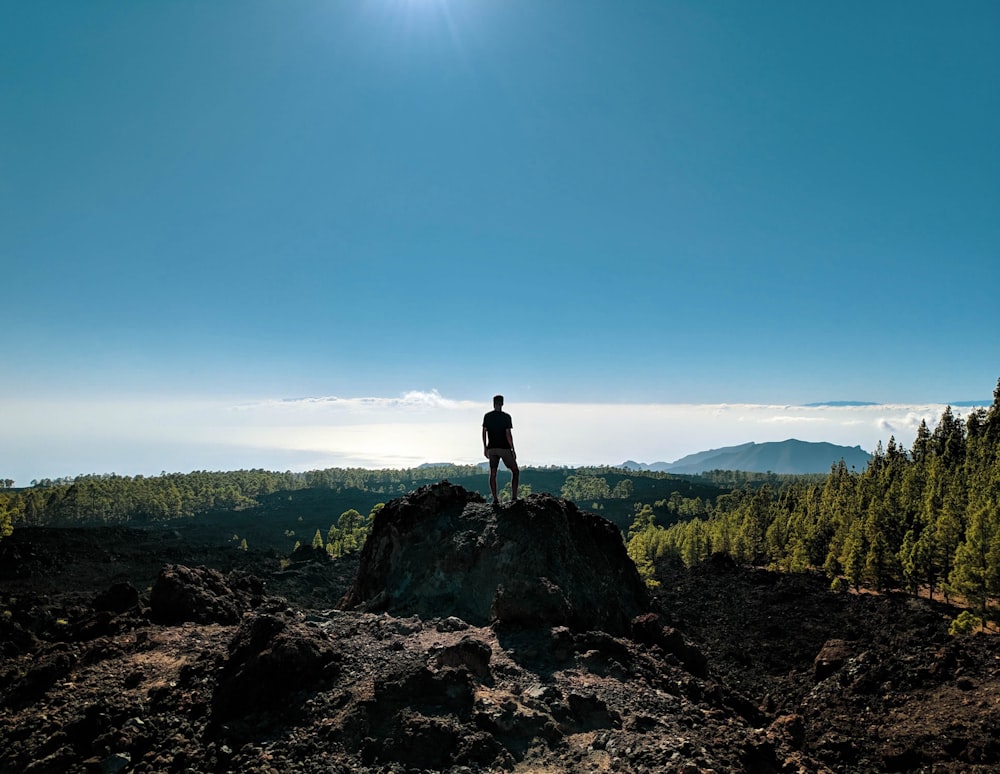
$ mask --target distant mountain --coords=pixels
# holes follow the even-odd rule
[[[852,447],[841,446],[824,442],[806,442],[790,439],[782,442],[750,443],[691,454],[671,463],[659,462],[649,464],[626,461],[621,467],[634,470],[647,470],[686,474],[697,474],[712,470],[735,470],[751,472],[768,472],[789,474],[828,473],[831,466],[843,459],[848,468],[854,467],[860,471],[867,467],[871,455],[858,446]]]

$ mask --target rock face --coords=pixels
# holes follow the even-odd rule
[[[631,619],[649,610],[645,588],[615,526],[599,516],[579,510],[573,503],[548,495],[534,495],[501,509],[487,505],[480,495],[443,481],[420,489],[387,504],[376,517],[362,554],[357,578],[339,605],[345,609],[361,609],[430,618],[454,616],[480,627],[494,622],[507,627],[566,626],[577,631],[598,630],[619,634],[629,633]]]

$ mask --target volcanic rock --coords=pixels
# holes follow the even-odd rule
[[[0,772],[320,772],[473,774],[477,772],[751,772],[763,774],[867,774],[874,771],[950,774],[1000,772],[1000,637],[993,634],[950,636],[947,629],[960,610],[953,605],[899,593],[834,594],[823,572],[788,575],[714,559],[695,566],[661,563],[652,608],[634,616],[628,636],[558,624],[518,628],[511,625],[479,626],[452,613],[461,597],[439,595],[428,618],[328,608],[330,600],[342,598],[357,575],[358,554],[288,567],[264,552],[161,539],[161,531],[20,528],[0,548]],[[131,589],[149,589],[166,563],[172,586],[191,614],[200,592],[229,600],[241,617],[232,623],[164,623],[150,618],[145,591],[139,608]],[[590,517],[579,514],[515,544],[537,566],[544,541]],[[491,512],[496,533],[505,519],[525,519],[548,501],[531,497],[527,503]],[[441,532],[437,552],[423,546],[428,561],[441,561],[456,533]],[[486,507],[475,495],[458,505],[455,521],[468,525],[464,510]],[[572,602],[573,584],[535,570]],[[376,596],[392,586],[371,584]],[[450,487],[435,490],[446,503]]]
[[[853,654],[848,643],[840,639],[833,639],[826,642],[814,661],[814,679],[819,682],[825,679],[840,669]]]
[[[651,645],[657,645],[665,651],[677,657],[686,668],[694,674],[701,676],[707,676],[707,658],[697,647],[686,641],[681,632],[672,627],[662,625],[659,616],[653,612],[635,618],[632,623],[633,638],[640,642]]]
[[[94,610],[116,613],[122,613],[139,605],[140,601],[138,590],[128,582],[114,583],[106,590],[96,595],[93,601]]]
[[[330,637],[321,629],[307,626],[287,615],[265,613],[248,617],[240,626],[230,645],[230,654],[220,674],[220,680],[213,699],[213,713],[216,720],[242,716],[255,710],[274,707],[283,702],[287,706],[289,696],[301,688],[321,686],[338,668],[338,654]]]
[[[629,633],[631,619],[649,609],[645,587],[627,553],[619,530],[609,521],[578,509],[573,503],[547,494],[534,494],[501,509],[487,505],[481,496],[443,480],[388,503],[377,514],[362,553],[356,580],[339,605],[343,608],[386,612],[394,615],[427,618],[455,616],[478,626],[494,623],[509,627],[566,626],[576,630],[596,629],[619,634]]]
[[[244,612],[258,602],[263,590],[263,583],[256,577],[233,573],[228,578],[215,568],[201,567],[191,568],[181,565],[165,565],[152,588],[150,597],[151,617],[159,623],[174,624],[185,622],[206,623],[237,623]]]

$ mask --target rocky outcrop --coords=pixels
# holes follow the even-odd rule
[[[232,573],[227,577],[216,569],[204,567],[191,568],[181,565],[165,565],[152,588],[150,599],[151,619],[159,623],[176,624],[184,622],[229,624],[238,622],[243,613],[256,605],[263,596],[263,584],[260,579],[249,575]]]
[[[293,616],[277,613],[266,613],[248,617],[240,626],[230,645],[230,653],[222,670],[213,701],[213,718],[218,721],[242,716],[250,712],[283,705],[287,709],[289,696],[305,688],[316,689],[324,685],[338,669],[337,651],[330,637],[321,629],[306,626]]]
[[[626,551],[619,529],[601,517],[580,510],[571,502],[548,495],[529,495],[527,499],[499,509],[486,504],[480,495],[443,481],[420,489],[387,504],[377,515],[362,553],[357,578],[339,605],[346,609],[383,610],[398,616],[415,615],[425,618],[455,616],[478,626],[494,622],[507,627],[566,626],[577,630],[598,629],[613,633],[629,633],[631,619],[648,609],[645,587]]]

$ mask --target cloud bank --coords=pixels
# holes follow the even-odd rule
[[[25,486],[30,480],[88,473],[156,474],[162,471],[229,470],[244,468],[303,470],[331,467],[411,467],[427,462],[477,463],[482,460],[480,431],[482,415],[492,407],[485,403],[446,398],[434,390],[408,392],[396,397],[310,397],[234,402],[218,400],[174,399],[82,400],[5,402],[0,414],[4,435],[0,456],[0,477],[9,477]],[[519,458],[526,465],[617,465],[629,459],[641,462],[671,462],[691,453],[749,442],[783,441],[790,438],[860,447],[868,451],[892,437],[908,449],[922,420],[934,428],[945,405],[810,406],[743,404],[639,404],[519,403],[509,396],[506,408],[512,415]]]

